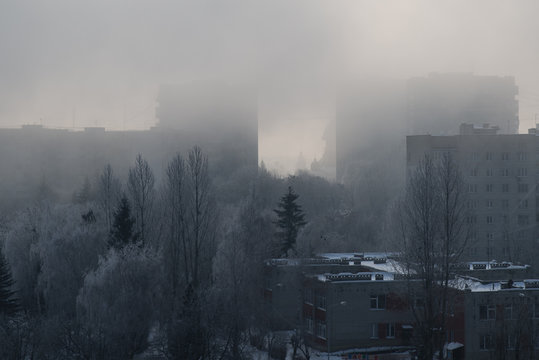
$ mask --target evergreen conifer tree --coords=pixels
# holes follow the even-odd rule
[[[15,292],[12,288],[14,284],[10,267],[2,252],[0,247],[0,315],[11,315],[15,313],[19,310],[19,304],[18,299],[15,298]]]
[[[278,218],[275,222],[278,228],[277,235],[279,239],[282,256],[287,257],[291,250],[296,254],[296,241],[299,230],[306,224],[305,217],[300,205],[296,202],[299,197],[289,185],[288,192],[284,195],[283,195],[278,205],[278,208],[274,210]]]
[[[114,218],[109,241],[109,247],[113,247],[117,249],[121,249],[130,243],[130,242],[135,243],[138,237],[133,230],[135,219],[131,215],[131,210],[129,202],[126,196],[122,196],[115,212],[114,213]]]

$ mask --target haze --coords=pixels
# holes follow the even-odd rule
[[[229,82],[256,84],[259,90],[259,159],[282,172],[293,171],[301,152],[308,164],[324,152],[323,131],[334,118],[334,88],[340,82],[368,77],[401,78],[426,75],[432,72],[472,72],[479,75],[514,76],[519,89],[520,132],[533,126],[539,109],[539,40],[538,2],[534,1],[292,1],[98,1],[76,2],[66,1],[3,1],[0,6],[0,127],[17,127],[24,124],[42,124],[49,127],[74,128],[101,126],[111,129],[147,129],[156,124],[155,107],[159,84],[219,79]]]

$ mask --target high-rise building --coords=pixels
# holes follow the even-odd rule
[[[462,124],[460,135],[445,136],[419,135],[407,137],[407,172],[409,177],[426,154],[435,160],[448,153],[457,163],[465,181],[468,198],[467,204],[472,214],[467,220],[474,226],[465,258],[485,260],[499,259],[530,263],[535,266],[537,254],[534,250],[538,237],[538,217],[536,191],[536,185],[539,179],[539,165],[538,160],[539,140],[533,128],[528,134],[497,135],[497,128],[487,125],[477,126]]]
[[[338,181],[346,183],[367,166],[371,160],[377,158],[377,162],[383,161],[387,164],[399,153],[404,153],[404,136],[425,134],[438,135],[457,135],[460,123],[468,123],[477,126],[487,123],[498,127],[501,134],[517,134],[519,126],[518,111],[518,88],[513,77],[480,76],[469,73],[446,73],[413,78],[406,81],[402,80],[372,79],[359,82],[342,88],[337,97],[336,126],[336,177]]]
[[[518,104],[517,96],[518,92],[514,77],[484,76],[475,75],[470,73],[433,73],[426,77],[417,77],[407,80],[407,134],[456,135],[459,124],[466,122],[477,126],[486,123],[499,127],[499,133],[504,134],[517,134],[519,129]]]

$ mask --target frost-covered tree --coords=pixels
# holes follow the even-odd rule
[[[104,168],[98,180],[97,189],[97,202],[100,209],[103,212],[109,233],[112,228],[115,207],[121,196],[121,184],[119,179],[115,177],[112,167],[109,163]]]
[[[129,169],[128,184],[128,189],[133,205],[136,220],[137,232],[139,235],[143,247],[148,240],[149,230],[151,223],[152,210],[154,199],[154,188],[155,180],[153,172],[147,161],[143,158],[141,154],[138,154],[134,166]]]
[[[280,248],[282,256],[287,257],[290,251],[296,253],[296,240],[300,229],[308,223],[305,220],[305,216],[300,205],[297,202],[299,195],[295,193],[290,185],[286,194],[282,196],[277,209],[274,210],[278,217],[275,223],[278,228],[277,234],[280,244]]]
[[[156,301],[159,301],[158,291],[160,283],[157,277],[159,266],[159,260],[155,254],[148,249],[141,249],[133,245],[129,245],[121,250],[111,250],[106,257],[102,258],[97,269],[88,273],[84,279],[84,283],[77,298],[77,319],[79,323],[79,331],[70,348],[74,353],[72,357],[94,359],[130,359],[147,348],[150,329],[155,319]]]
[[[19,304],[14,288],[14,282],[9,264],[4,256],[4,255],[2,250],[0,246],[0,315],[11,315],[17,312],[19,308]]]

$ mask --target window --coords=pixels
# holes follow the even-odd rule
[[[527,215],[518,215],[517,220],[518,225],[522,226],[527,225],[529,225],[529,216]]]
[[[314,298],[313,289],[309,288],[305,289],[305,300],[304,298],[305,303],[312,304],[313,304]]]
[[[467,208],[470,209],[476,209],[477,207],[477,200],[468,200],[467,203]]]
[[[509,216],[507,215],[502,215],[502,221],[504,224],[508,224],[509,222]]]
[[[488,208],[492,208],[493,206],[493,201],[491,200],[487,200],[486,203],[486,207]]]
[[[468,192],[471,193],[477,193],[477,184],[468,184]]]
[[[319,321],[317,321],[316,324],[316,334],[318,337],[326,339],[326,323]]]
[[[526,161],[527,159],[527,153],[525,152],[518,152],[517,155],[517,160],[520,161]]]
[[[501,170],[501,176],[506,177],[510,176],[509,175],[509,169],[505,168]]]
[[[518,206],[520,209],[524,209],[528,208],[528,199],[524,199],[519,202]]]
[[[321,309],[326,309],[326,297],[322,295],[317,295],[316,298],[316,306]]]
[[[311,334],[313,333],[314,329],[313,319],[311,318],[306,318],[306,324],[307,332]]]
[[[537,299],[534,304],[533,313],[533,317],[537,319],[538,317],[539,319],[539,302]]]
[[[527,176],[528,172],[527,170],[529,169],[526,168],[519,168],[517,171],[517,176],[522,177]]]
[[[489,224],[493,224],[494,222],[493,216],[491,215],[487,215],[486,218],[486,223]]]
[[[528,184],[518,184],[518,192],[521,193],[527,193],[528,191]]]
[[[394,338],[395,336],[395,324],[393,323],[389,323],[387,324],[386,333],[386,337],[389,338]]]
[[[508,209],[509,207],[509,200],[505,199],[503,200],[502,201],[502,209]]]
[[[477,219],[476,215],[471,215],[466,217],[466,222],[469,224],[473,224],[477,223]]]
[[[373,323],[372,325],[371,323],[371,338],[373,339],[377,339],[379,335],[379,328],[377,323]]]
[[[370,300],[370,309],[378,310],[382,310],[385,309],[385,305],[386,299],[385,295],[371,295]]]
[[[516,339],[516,335],[514,334],[507,334],[506,341],[506,349],[514,349],[515,347]]]
[[[492,177],[493,175],[493,169],[490,168],[486,170],[486,176]]]
[[[492,192],[493,190],[493,184],[487,184],[486,187],[486,192]]]
[[[478,172],[477,168],[473,168],[471,169],[470,170],[470,176],[475,177],[477,176]]]
[[[509,192],[509,184],[502,184],[502,192]]]
[[[488,241],[492,241],[493,239],[493,234],[489,232],[490,233],[486,233],[486,237]]]
[[[513,308],[512,304],[506,304],[504,308],[504,319],[508,320],[513,319]]]
[[[492,349],[492,336],[490,335],[480,335],[480,350],[488,350]]]
[[[492,258],[493,252],[493,248],[490,246],[489,245],[486,249],[486,252],[487,258]]]
[[[492,152],[487,152],[486,155],[486,160],[492,160]]]
[[[479,308],[479,319],[482,320],[494,320],[496,316],[496,310],[494,305],[480,305]]]
[[[479,157],[477,152],[472,152],[471,155],[471,159],[474,160],[478,160]]]
[[[509,152],[502,152],[502,160],[505,161],[509,160]]]

